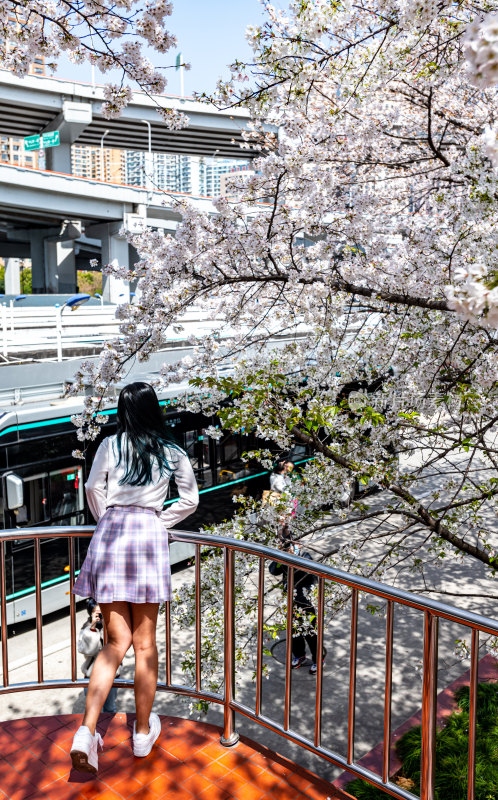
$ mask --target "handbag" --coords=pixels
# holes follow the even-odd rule
[[[262,505],[276,506],[281,498],[281,494],[279,492],[272,490],[264,490],[262,494]]]

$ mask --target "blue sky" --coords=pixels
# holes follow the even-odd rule
[[[210,92],[214,89],[217,79],[221,76],[228,78],[229,72],[225,66],[238,58],[242,60],[250,60],[251,52],[245,40],[245,30],[248,24],[260,24],[263,18],[261,6],[258,0],[177,0],[173,0],[173,15],[166,19],[167,27],[178,39],[178,50],[162,56],[151,50],[148,54],[155,66],[174,64],[176,52],[181,51],[185,62],[191,63],[192,69],[184,72],[185,93],[188,97],[194,90]],[[75,66],[66,59],[61,59],[56,76],[87,82],[91,81],[91,68],[89,64]],[[168,84],[165,92],[180,95],[180,74],[173,69],[166,72]],[[105,82],[109,77],[96,74],[97,83]]]

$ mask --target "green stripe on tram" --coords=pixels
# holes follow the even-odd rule
[[[6,601],[17,599],[21,597],[25,596],[34,592],[35,587],[33,586],[26,589],[15,592],[6,596]],[[69,581],[69,576],[63,575],[45,582],[41,583],[41,588],[42,590],[51,586],[61,583],[65,581]],[[80,570],[76,570],[75,573],[75,577],[78,575]]]

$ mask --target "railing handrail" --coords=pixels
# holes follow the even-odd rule
[[[169,534],[171,541],[192,543],[204,546],[222,547],[241,551],[248,554],[272,559],[286,565],[301,569],[317,576],[328,578],[352,588],[409,606],[422,611],[429,611],[437,616],[481,630],[492,635],[498,635],[498,621],[463,609],[361,576],[354,576],[339,569],[318,563],[287,552],[254,542],[198,532],[175,530],[171,530]],[[9,529],[0,532],[0,541],[52,538],[82,538],[91,536],[95,528],[93,524],[82,526],[49,526],[33,528]]]

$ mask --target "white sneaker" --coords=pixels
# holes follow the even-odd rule
[[[136,722],[134,722],[133,731],[133,752],[136,757],[146,757],[150,752],[153,745],[158,738],[161,732],[161,723],[157,713],[151,712],[149,719],[149,734],[136,734]]]
[[[74,736],[70,753],[73,767],[77,770],[83,772],[96,773],[98,766],[98,747],[103,748],[103,742],[99,733],[92,734],[87,726],[80,726]]]

